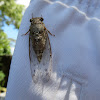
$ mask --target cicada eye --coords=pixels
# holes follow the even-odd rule
[[[40,20],[43,21],[44,20],[41,16]]]
[[[30,19],[30,22],[32,22],[32,19]]]

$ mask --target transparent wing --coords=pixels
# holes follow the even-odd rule
[[[34,51],[32,46],[32,42],[30,38],[29,39],[29,53],[30,57],[29,55],[30,61],[30,66],[33,82],[34,80],[34,83],[42,82],[43,83],[47,83],[45,82],[49,81],[51,73],[52,67],[52,54],[51,56],[52,52],[51,54],[51,48],[50,44],[49,37],[47,38],[46,47],[43,53],[42,59],[40,63],[38,62],[37,57]]]

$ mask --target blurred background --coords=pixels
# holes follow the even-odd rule
[[[0,100],[4,100],[6,95],[6,91],[8,79],[9,74],[10,66],[11,61],[15,46],[18,33],[19,28],[21,23],[22,17],[26,8],[27,8],[30,2],[30,0],[0,0]]]

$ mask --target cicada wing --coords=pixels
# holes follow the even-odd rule
[[[42,74],[43,77],[42,78],[44,82],[44,83],[48,81],[49,81],[51,75],[52,67],[52,55],[51,46],[50,42],[49,37],[47,37],[46,46],[44,51],[43,54],[41,62],[41,68],[43,75]]]
[[[39,73],[38,75],[39,71],[39,63],[37,59],[37,57],[34,51],[32,43],[35,41],[32,41],[31,37],[32,38],[30,34],[29,36],[29,54],[30,62],[30,66],[32,78],[35,83],[38,81]]]
[[[29,43],[30,41],[29,45],[30,43],[30,50],[29,48],[30,52],[29,50],[30,54],[29,52],[30,56],[30,60],[31,58],[30,62],[31,72],[33,80],[35,83],[40,81],[45,82],[49,80],[52,68],[52,58],[51,47],[49,38],[47,35],[46,45],[42,55],[42,58],[40,62],[38,61],[37,56],[34,50],[33,45],[32,45],[34,41],[33,42],[31,38],[33,37],[29,38],[30,39]]]

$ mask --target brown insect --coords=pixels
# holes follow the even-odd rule
[[[30,41],[32,41],[32,48],[33,48],[39,62],[40,64],[43,54],[44,51],[46,47],[47,38],[48,39],[50,47],[50,57],[52,55],[50,41],[48,35],[48,33],[53,36],[56,36],[52,34],[51,34],[49,30],[47,30],[44,23],[43,22],[44,18],[43,20],[43,17],[35,17],[34,19],[32,15],[32,19],[30,19],[31,24],[30,27],[30,28],[26,34],[23,35],[25,35],[29,33],[29,57],[31,62],[30,51]]]

